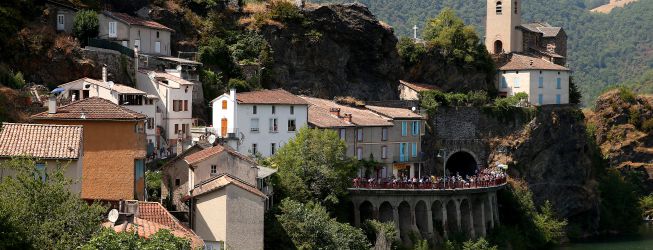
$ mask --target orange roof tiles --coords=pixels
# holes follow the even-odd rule
[[[301,98],[289,92],[282,89],[275,89],[271,90],[262,90],[247,92],[237,93],[236,98],[239,103],[248,104],[279,104],[302,105],[307,105],[308,103]]]
[[[8,157],[25,156],[34,157],[42,159],[78,159],[81,154],[83,127],[79,125],[61,125],[39,124],[11,123],[3,123],[0,132],[0,157]]]
[[[413,83],[402,80],[400,80],[400,84],[404,85],[418,92],[431,90],[435,90],[439,89],[437,86],[433,85],[423,84]]]
[[[394,126],[390,118],[382,116],[364,108],[357,108],[339,104],[333,101],[317,98],[302,96],[303,99],[310,103],[309,108],[311,110],[320,112],[314,112],[314,116],[309,113],[309,118],[308,122],[318,127],[341,127],[337,124],[344,124],[349,122],[342,123],[338,123],[333,119],[337,117],[329,112],[331,108],[339,108],[341,116],[345,114],[351,114],[352,116],[350,124],[361,126]]]
[[[60,120],[124,120],[128,121],[139,120],[144,120],[146,116],[113,103],[111,101],[98,97],[91,97],[77,101],[76,101],[64,106],[58,107],[56,113],[50,114],[46,111],[32,116],[32,119],[42,119],[46,120],[51,119]]]
[[[380,106],[366,106],[366,108],[372,110],[372,111],[385,116],[395,119],[422,119],[424,118],[420,115],[415,113],[409,109],[405,108],[384,107]]]
[[[522,54],[511,53],[507,62],[502,65],[500,65],[499,70],[550,70],[565,71],[569,71],[569,69],[563,66],[559,65],[553,63],[540,58]]]
[[[191,196],[195,197],[215,191],[223,188],[227,186],[232,184],[240,188],[250,192],[261,197],[265,198],[267,196],[255,187],[247,184],[240,180],[227,174],[221,174],[208,179],[196,185],[195,184],[195,189],[191,190]]]
[[[134,25],[169,31],[174,32],[174,30],[159,23],[154,21],[148,20],[146,20],[123,13],[105,11],[102,13],[108,16],[121,21],[129,25]]]

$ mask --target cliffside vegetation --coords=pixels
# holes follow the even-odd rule
[[[621,83],[630,83],[638,90],[652,91],[651,71],[653,39],[649,34],[653,33],[653,14],[653,1],[639,1],[614,10],[608,14],[591,13],[589,9],[605,4],[609,0],[573,0],[567,1],[531,0],[522,3],[524,21],[544,21],[564,28],[569,38],[568,45],[568,64],[574,71],[574,80],[585,97],[583,104],[590,106],[598,96],[608,88]],[[428,20],[446,8],[452,8],[468,24],[476,26],[481,35],[484,31],[486,0],[471,0],[467,1],[449,0],[407,0],[403,1],[387,0],[356,0],[369,7],[372,12],[382,20],[393,26],[397,35],[412,37],[414,24],[418,26],[419,34],[423,37]],[[311,2],[355,2],[352,0],[311,0]]]

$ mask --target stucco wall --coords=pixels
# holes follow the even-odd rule
[[[193,229],[198,236],[205,240],[212,241],[225,241],[226,237],[227,217],[227,193],[226,189],[220,189],[196,198],[195,203],[195,208],[193,218]]]
[[[47,172],[50,173],[54,172],[58,166],[65,167],[64,176],[68,179],[72,180],[74,182],[68,187],[71,191],[78,194],[81,192],[82,170],[81,161],[77,160],[42,160],[37,163],[45,163]],[[5,158],[0,158],[0,180],[10,176],[15,176],[16,172],[15,170],[5,168],[1,167],[4,162],[10,160]],[[83,159],[83,155],[81,158]]]
[[[217,174],[227,173],[246,182],[251,185],[256,185],[256,180],[258,169],[255,165],[233,156],[224,151],[216,155],[212,156],[205,160],[196,164],[193,172],[194,174],[194,183],[197,184],[211,177],[210,171],[211,165],[216,165],[217,170]]]
[[[229,249],[263,249],[264,229],[264,199],[261,197],[240,188],[234,185],[230,185],[226,187],[227,195],[227,225],[225,246]]]
[[[398,86],[400,97],[399,95],[400,100],[419,100],[419,93],[416,91],[402,84],[400,84],[399,87]]]
[[[82,198],[89,199],[111,200],[134,199],[135,193],[134,167],[136,159],[144,159],[146,155],[146,135],[142,133],[135,133],[136,121],[125,122],[68,120],[36,120],[40,123],[71,125],[84,125],[83,142],[84,152],[82,176]],[[139,121],[142,127],[145,121]]]
[[[521,24],[521,4],[517,1],[502,1],[502,14],[497,16],[496,11],[496,1],[488,1],[486,12],[487,13],[486,20],[486,41],[485,41],[487,49],[490,53],[494,53],[494,44],[496,40],[500,40],[502,43],[504,52],[508,53],[511,52],[519,52],[523,50],[522,37],[522,32],[514,28]],[[515,2],[519,5],[517,15],[514,11],[514,6]]]
[[[500,74],[500,91],[509,93],[507,95],[513,95],[522,92],[528,94],[530,103],[534,105],[545,105],[557,104],[556,96],[560,94],[560,104],[569,104],[569,71],[535,70],[527,70],[525,71],[505,71]],[[557,80],[559,77],[561,81],[561,85],[559,89],[557,87]],[[539,87],[539,80],[541,76],[543,80],[542,88]],[[506,89],[501,82],[503,77],[507,85]],[[539,94],[542,94],[542,103],[540,104],[539,99]],[[516,84],[518,80],[519,84]]]

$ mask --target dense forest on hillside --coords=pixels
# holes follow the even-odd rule
[[[555,0],[530,0],[523,3],[524,21],[545,21],[553,25],[564,27],[569,37],[569,65],[575,72],[574,77],[584,95],[584,104],[591,104],[597,96],[611,86],[619,84],[626,84],[637,90],[653,90],[653,81],[650,76],[653,64],[653,24],[653,1],[645,0],[630,4],[623,8],[614,9],[610,14],[599,14],[588,12],[593,8],[608,2],[608,0]],[[452,7],[466,23],[476,25],[478,33],[483,34],[485,23],[485,0],[407,0],[403,1],[387,0],[360,0],[356,1],[340,0],[311,0],[318,3],[335,2],[359,2],[365,4],[381,20],[393,26],[398,36],[413,36],[413,24],[423,28],[428,19],[434,17],[445,7]]]

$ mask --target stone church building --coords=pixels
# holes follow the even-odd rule
[[[521,5],[521,0],[510,1],[500,0],[487,0],[487,15],[485,44],[488,50],[496,59],[499,72],[497,81],[500,94],[504,96],[509,96],[522,92],[528,94],[530,104],[539,105],[565,104],[569,103],[569,95],[570,69],[565,67],[567,52],[567,36],[563,28],[553,26],[544,22],[523,23],[521,17],[522,12]]]

